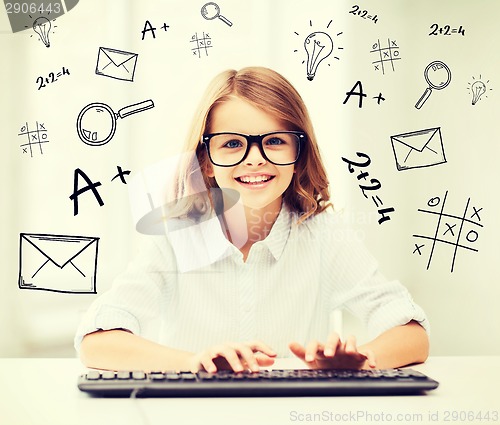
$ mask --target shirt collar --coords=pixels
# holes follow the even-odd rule
[[[217,216],[215,215],[207,220],[199,222],[194,222],[188,219],[179,219],[169,220],[167,228],[167,236],[171,244],[176,257],[178,271],[183,272],[192,271],[210,265],[223,258],[231,254],[231,248],[235,248],[225,237],[223,233]]]
[[[168,220],[167,234],[177,259],[177,267],[180,272],[192,271],[212,264],[230,255],[241,255],[240,251],[228,241],[224,234],[218,217],[214,215],[211,219],[196,223],[189,220],[179,219]],[[263,240],[255,243],[254,246],[262,246],[267,248],[276,261],[280,259],[292,228],[292,213],[283,202],[280,212],[267,237]]]
[[[279,260],[283,252],[292,228],[293,215],[284,202],[282,205],[280,212],[267,237],[263,240],[254,244],[267,247],[270,252],[276,260]]]

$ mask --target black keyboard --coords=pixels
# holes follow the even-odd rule
[[[147,373],[140,371],[123,371],[117,372],[92,370],[80,376],[78,380],[78,389],[93,395],[117,397],[216,397],[315,396],[368,395],[389,395],[422,394],[439,386],[438,382],[417,371],[406,369],[364,370],[316,370],[302,369],[262,370],[258,372],[243,372],[221,371],[210,373],[201,371],[197,373],[183,372],[155,372]]]

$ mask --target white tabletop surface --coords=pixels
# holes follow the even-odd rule
[[[424,364],[413,367],[440,382],[439,388],[424,395],[414,396],[257,398],[109,399],[91,397],[76,388],[76,379],[85,369],[77,359],[0,359],[0,425],[116,425],[245,424],[328,424],[341,423],[374,424],[500,424],[500,357],[432,357]],[[282,359],[275,366],[283,368],[302,367],[295,359]]]

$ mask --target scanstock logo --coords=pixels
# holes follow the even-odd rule
[[[24,31],[35,31],[41,39],[41,40],[48,48],[50,45],[50,29],[53,28],[52,22],[72,9],[78,4],[79,0],[30,0],[14,1],[4,0],[5,14],[6,12],[11,29],[10,32],[7,27],[0,27],[0,33],[14,33]]]

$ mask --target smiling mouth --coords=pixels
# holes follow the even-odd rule
[[[275,176],[271,175],[261,175],[259,176],[242,176],[235,178],[238,182],[245,184],[254,185],[261,184],[269,181],[275,178]]]

